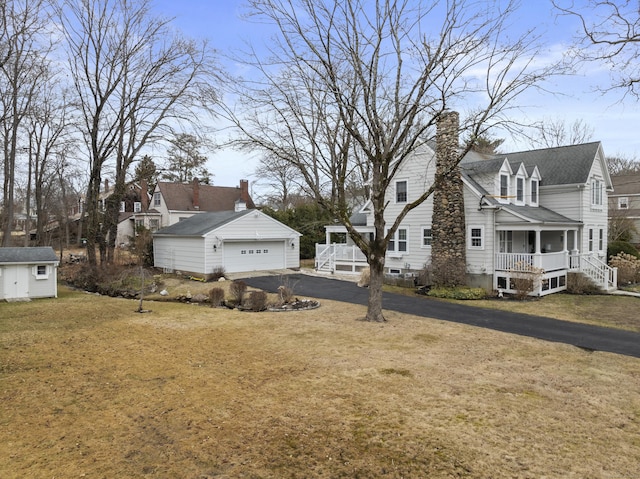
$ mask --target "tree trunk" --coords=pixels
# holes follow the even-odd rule
[[[366,321],[377,322],[385,322],[386,320],[383,314],[382,307],[382,292],[384,273],[384,252],[383,255],[372,253],[369,260],[370,274],[368,307],[365,319]]]

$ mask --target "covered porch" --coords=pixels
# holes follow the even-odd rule
[[[369,266],[365,256],[349,236],[345,227],[341,225],[325,226],[325,243],[315,245],[315,270],[335,273],[358,274]],[[371,237],[374,233],[373,227],[362,226],[358,226],[357,229],[363,237]]]
[[[518,280],[529,279],[533,284],[532,295],[541,296],[567,290],[567,273],[572,272],[579,272],[586,275],[603,290],[608,291],[617,288],[617,270],[608,266],[595,252],[583,253],[579,251],[579,239],[580,229],[576,227],[554,228],[548,229],[543,226],[529,227],[498,226],[495,231],[497,236],[494,269],[494,287],[498,292],[515,293],[518,288]]]

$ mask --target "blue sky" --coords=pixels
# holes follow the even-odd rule
[[[532,121],[547,118],[562,119],[569,125],[579,118],[594,129],[593,140],[602,141],[606,155],[621,155],[629,158],[640,157],[640,136],[637,131],[640,120],[639,104],[632,99],[619,102],[621,94],[604,96],[593,91],[595,83],[606,81],[609,72],[603,70],[597,71],[593,68],[574,77],[561,79],[553,88],[560,93],[555,95],[530,92],[520,98],[522,104],[527,106],[527,119]],[[268,28],[242,19],[244,0],[155,0],[155,10],[159,14],[175,18],[175,25],[189,36],[208,39],[214,48],[224,54],[248,40],[258,48],[268,40]],[[556,16],[549,0],[522,0],[522,6],[516,19],[515,29],[535,26],[543,34],[551,55],[559,54],[570,42],[577,27],[576,20]],[[226,149],[210,155],[210,170],[215,173],[214,184],[224,186],[235,186],[241,178],[249,178],[254,169],[255,160]],[[505,150],[530,149],[528,144],[507,142]]]

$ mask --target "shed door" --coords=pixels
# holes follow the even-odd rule
[[[18,265],[16,266],[9,266],[3,270],[4,282],[5,299],[24,298],[29,297],[29,274],[30,266]]]
[[[260,271],[274,269],[285,269],[284,246],[284,241],[253,241],[251,242],[225,242],[223,246],[224,256],[224,265],[225,271],[231,272]]]

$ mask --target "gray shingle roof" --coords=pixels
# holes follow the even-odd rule
[[[58,262],[58,258],[52,247],[2,247],[0,250],[0,263],[35,263]]]
[[[541,185],[547,186],[552,185],[587,184],[592,165],[600,146],[600,142],[592,142],[583,144],[518,152],[496,155],[491,160],[471,161],[464,161],[460,167],[471,175],[479,173],[497,172],[505,158],[509,161],[514,172],[522,162],[529,173],[537,165],[542,178]]]
[[[640,173],[632,173],[628,174],[616,175],[611,177],[614,190],[613,195],[617,196],[622,195],[629,195],[640,194]]]
[[[534,223],[542,223],[546,224],[553,223],[568,224],[581,224],[581,222],[573,220],[542,206],[535,207],[529,206],[521,206],[509,204],[510,205],[501,205],[504,211],[517,213]]]
[[[235,202],[241,199],[241,191],[239,187],[229,187],[215,186],[204,184],[198,184],[199,211],[233,211],[235,206]],[[169,210],[178,211],[198,211],[193,204],[194,198],[193,183],[184,184],[180,183],[159,182],[158,187]],[[255,205],[249,196],[246,206],[250,209],[255,207]]]
[[[194,215],[170,226],[161,229],[155,232],[154,236],[170,235],[175,236],[201,236],[219,227],[256,210],[245,210],[239,212],[231,211],[200,213]]]

